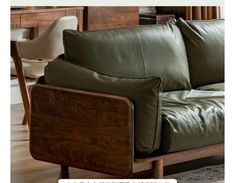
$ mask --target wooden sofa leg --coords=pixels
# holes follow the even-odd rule
[[[153,178],[162,179],[163,177],[164,166],[163,163],[163,159],[159,159],[159,160],[153,162]]]
[[[68,179],[69,177],[69,167],[67,166],[61,165],[61,169],[60,176],[61,179]]]

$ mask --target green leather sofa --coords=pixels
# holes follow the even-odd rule
[[[151,166],[157,173],[156,177],[162,177],[162,167],[168,164],[160,161],[174,155],[192,156],[200,150],[201,154],[197,158],[223,153],[224,133],[224,97],[190,99],[186,99],[191,89],[224,91],[224,20],[187,21],[179,19],[170,22],[165,25],[153,25],[88,32],[79,32],[72,30],[65,30],[63,38],[65,53],[46,66],[45,75],[32,91],[31,98],[32,102],[31,113],[31,138],[30,143],[31,153],[34,158],[63,165],[64,167],[72,166],[126,177],[138,171],[145,170],[145,168],[134,168]],[[93,160],[74,163],[81,155],[66,161],[66,153],[59,154],[61,146],[50,148],[49,140],[57,138],[58,142],[67,139],[67,151],[70,151],[69,141],[76,141],[76,138],[85,138],[81,136],[71,139],[63,135],[65,129],[61,129],[54,134],[53,127],[48,127],[51,122],[56,129],[56,116],[62,116],[63,111],[67,112],[73,103],[71,98],[67,98],[59,94],[49,95],[54,99],[48,99],[44,96],[37,97],[49,87],[53,91],[74,92],[79,91],[91,94],[105,94],[109,97],[120,97],[128,100],[133,111],[131,119],[131,127],[127,124],[129,131],[123,139],[115,141],[114,145],[110,144],[101,147],[95,139],[99,139],[97,133],[86,135],[94,138],[92,142],[83,142],[77,141],[75,146],[90,144],[96,144],[97,151],[93,149],[94,153]],[[87,123],[96,123],[100,125],[96,128],[88,128],[98,132],[102,127],[101,120],[109,118],[111,122],[113,119],[106,113],[102,114],[102,106],[100,106],[100,111],[96,113],[88,112],[79,108],[72,114],[84,116],[70,118],[62,122],[69,124],[71,120],[82,130],[81,120],[92,114]],[[121,158],[127,155],[118,154],[118,150],[114,150],[117,144],[121,148],[127,146],[130,157],[125,165],[114,160],[115,167],[129,167],[117,172],[111,165],[107,166],[106,162],[120,156]],[[44,101],[44,105],[52,106],[56,102],[61,100],[62,107],[57,111],[56,107],[51,107],[53,112],[49,114],[41,109],[39,99]],[[106,159],[101,154],[109,153],[102,148],[113,149],[111,159]],[[99,108],[100,103],[95,100],[86,110]],[[112,127],[103,126],[108,132],[101,135],[105,138],[109,139],[108,130],[112,131]],[[109,107],[116,106],[111,116],[115,116],[115,111],[119,114],[119,108],[114,103]],[[45,132],[50,133],[54,136],[45,138]],[[76,133],[75,128],[68,129],[71,134]],[[42,146],[41,155],[36,149]],[[53,121],[49,121],[48,117],[54,115]],[[112,124],[122,123],[116,119]],[[124,138],[128,139],[128,143],[124,143]],[[76,106],[82,104],[77,101]],[[80,150],[73,152],[80,154]],[[98,118],[101,113],[103,118]],[[90,104],[88,100],[83,102]],[[39,127],[37,121],[41,121]],[[157,164],[151,164],[156,160]],[[88,127],[84,127],[85,132]],[[57,134],[62,133],[62,137]],[[89,147],[87,153],[89,154]]]

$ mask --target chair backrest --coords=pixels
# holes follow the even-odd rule
[[[77,29],[77,18],[74,16],[66,16],[60,18],[53,23],[43,34],[38,37],[32,40],[28,41],[17,42],[17,46],[20,58],[41,59],[52,59],[63,53],[64,53],[63,42],[63,38],[62,40],[63,34],[63,30],[68,29],[78,30]]]

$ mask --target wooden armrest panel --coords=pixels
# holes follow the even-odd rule
[[[32,103],[31,107],[30,124],[30,151],[32,156],[36,159],[58,164],[68,166],[79,168],[121,176],[128,176],[132,173],[134,157],[134,135],[133,131],[134,127],[133,106],[132,102],[127,98],[97,93],[57,87],[41,84],[37,84],[32,88],[31,95],[31,99]]]

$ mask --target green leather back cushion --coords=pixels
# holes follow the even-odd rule
[[[186,47],[188,57],[190,74],[192,87],[196,87],[200,86],[224,81],[224,20],[218,20],[190,21],[186,21],[180,18],[177,23],[180,28],[183,35]]]
[[[124,96],[129,98],[133,101],[134,107],[135,121],[134,119],[135,154],[148,155],[159,148],[160,144],[160,132],[161,128],[160,109],[160,100],[159,95],[161,91],[161,78],[132,79],[124,78],[113,77],[105,75],[86,69],[74,64],[70,63],[64,59],[59,58],[54,61],[50,62],[45,69],[45,83],[51,85],[83,90],[106,93],[120,96]]]
[[[133,78],[154,77],[156,76],[162,78],[163,82],[163,90],[166,91],[186,89],[190,88],[189,73],[185,45],[179,29],[174,23],[167,25],[158,25],[142,26],[130,28],[126,28],[89,32],[79,32],[72,30],[65,30],[63,35],[65,54],[65,58],[86,68],[105,74],[118,77],[129,77]]]

